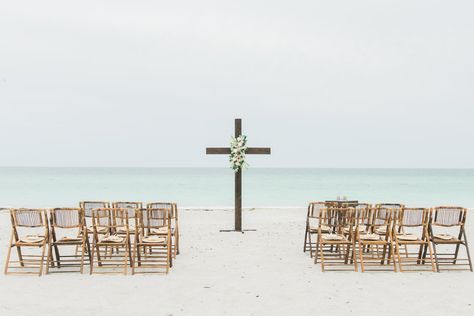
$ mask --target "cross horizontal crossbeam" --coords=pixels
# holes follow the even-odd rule
[[[267,155],[271,154],[271,148],[263,147],[250,147],[246,149],[246,154],[258,154]],[[208,147],[210,148],[206,148],[206,154],[230,154],[230,148],[226,147]]]
[[[235,231],[242,232],[242,170],[240,169],[235,172]],[[211,155],[219,154],[230,155],[232,150],[228,147],[207,147],[206,150],[206,154],[213,154]],[[271,155],[271,148],[265,147],[248,147],[245,153],[250,154]],[[242,135],[242,126],[241,119],[235,119],[235,138],[236,138]]]

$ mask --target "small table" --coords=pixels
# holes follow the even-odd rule
[[[335,205],[340,208],[344,206],[349,207],[354,207],[358,205],[359,201],[355,200],[326,200],[325,203],[337,204]]]

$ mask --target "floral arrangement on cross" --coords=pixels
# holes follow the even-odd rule
[[[229,160],[231,164],[231,168],[236,172],[248,167],[248,163],[246,161],[246,157],[245,153],[247,149],[247,136],[241,135],[237,137],[231,137],[230,146],[230,151],[231,151],[230,155]]]

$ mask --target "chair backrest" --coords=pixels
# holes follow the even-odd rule
[[[177,213],[177,208],[176,203],[170,202],[153,202],[147,204],[147,209],[168,209],[170,213],[171,218],[173,219],[177,219],[178,214]]]
[[[128,218],[130,219],[135,217],[135,212],[143,208],[143,206],[142,202],[113,202],[112,205],[113,208],[117,208],[124,209],[128,212]]]
[[[371,208],[371,204],[369,203],[357,203],[359,204],[355,205],[355,208],[358,209],[364,209]]]
[[[79,203],[80,207],[84,210],[84,216],[90,218],[92,217],[92,211],[93,209],[102,208],[109,208],[109,202],[99,201],[82,201]]]
[[[381,204],[376,204],[376,208],[380,209],[376,212],[375,218],[373,219],[377,221],[381,220],[385,220],[386,215],[392,211],[396,213],[399,213],[397,212],[405,206],[403,204],[393,203],[379,203]],[[396,217],[396,214],[392,215]]]
[[[395,217],[398,212],[399,208],[394,208],[381,206],[377,205],[373,210],[372,224],[375,226],[380,225],[385,225],[386,223],[389,219],[389,217]],[[395,215],[393,214],[396,213]]]
[[[354,213],[355,223],[356,226],[363,226],[367,228],[372,225],[373,221],[373,217],[377,209],[369,207],[371,206],[368,204],[364,204],[369,206],[365,207],[359,206],[354,209]]]
[[[325,209],[326,207],[326,203],[324,202],[310,202],[308,206],[307,217],[310,218],[319,218],[321,211]]]
[[[23,208],[19,209],[11,209],[10,211],[12,223],[13,227],[27,227],[31,228],[38,227],[47,227],[47,222],[46,218],[47,218],[45,209],[30,209]]]
[[[342,232],[344,227],[349,226],[351,230],[355,223],[355,209],[351,207],[347,208],[342,208],[338,207],[336,208],[325,208],[320,214],[319,225],[323,225],[329,227],[331,231],[338,233]]]
[[[93,210],[93,227],[104,227],[113,230],[118,227],[129,227],[129,223],[128,212],[126,209],[114,208],[99,208]]]
[[[428,209],[422,208],[408,208],[404,207],[398,212],[397,221],[397,226],[410,227],[416,227],[426,225],[428,224],[429,214]]]
[[[84,212],[82,208],[56,208],[50,211],[50,223],[52,227],[65,228],[83,228],[85,224],[84,219]]]
[[[372,207],[366,209],[364,213],[363,220],[359,220],[359,227],[361,224],[366,227],[366,231],[370,233],[375,233],[381,230],[389,237],[391,236],[391,232],[393,225],[394,218],[396,215],[396,210],[388,208],[388,209],[377,207]]]
[[[145,209],[141,209],[139,221],[139,224],[144,232],[154,228],[166,227],[171,228],[170,208],[147,208]]]
[[[465,223],[467,214],[467,210],[463,207],[451,206],[440,206],[432,209],[430,219],[431,217],[431,225],[448,227],[455,226],[463,226]]]

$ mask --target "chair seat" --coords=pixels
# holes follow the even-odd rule
[[[164,234],[168,233],[168,227],[164,226],[162,227],[157,228],[153,228],[149,231],[151,231],[151,233],[156,234]],[[173,233],[173,228],[172,231]]]
[[[352,232],[355,232],[356,228],[358,227],[358,231],[360,232],[364,232],[366,231],[365,227],[362,226],[352,226]],[[351,229],[351,227],[350,226],[346,226],[345,228],[344,226],[343,232],[345,233],[349,233]]]
[[[44,236],[34,235],[27,235],[25,236],[20,238],[20,242],[26,244],[37,244],[42,243],[45,239],[45,237]]]
[[[457,239],[453,236],[448,234],[436,234],[433,236],[435,239],[450,240]]]
[[[82,238],[76,237],[78,238],[64,237],[59,240],[56,241],[57,245],[59,243],[68,244],[73,243],[78,244],[82,243]]]
[[[117,227],[116,232],[119,234],[125,234],[127,231],[126,227]],[[135,233],[135,227],[129,227],[128,231],[130,235]]]
[[[361,240],[370,241],[379,241],[380,239],[380,235],[376,234],[360,234],[359,236]]]
[[[100,239],[99,243],[121,243],[123,242],[125,238],[114,235],[110,235],[112,236],[104,236],[104,237]]]
[[[397,234],[397,239],[404,241],[416,241],[420,240],[416,235],[412,234],[399,234],[398,236]]]
[[[382,235],[385,235],[387,232],[387,227],[385,226],[379,226],[381,227],[378,227],[375,229],[375,233]]]
[[[322,234],[321,237],[323,240],[328,241],[347,241],[346,237],[342,236],[343,235],[333,234]]]
[[[103,227],[97,226],[96,229],[97,229],[97,233],[102,234],[104,234],[108,232],[108,228],[107,227]],[[93,233],[93,228],[92,226],[87,228],[88,233]]]
[[[447,243],[445,244],[454,243],[462,243],[462,241],[455,237],[451,235],[447,234],[435,234],[432,239],[433,239],[434,242],[439,243]]]
[[[142,242],[145,243],[164,244],[166,241],[166,237],[162,237],[154,235],[151,236],[143,237]]]

